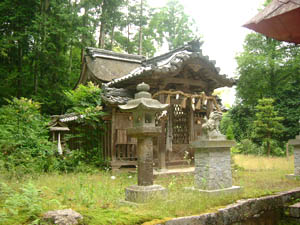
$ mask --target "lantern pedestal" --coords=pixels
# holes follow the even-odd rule
[[[224,193],[222,194],[232,193],[240,190],[240,186],[232,186],[231,159],[230,148],[235,145],[234,141],[227,140],[225,139],[208,140],[210,139],[199,140],[192,143],[191,147],[195,149],[195,173],[194,177],[195,187],[191,187],[186,189],[196,190],[203,193],[208,194],[217,194]]]
[[[150,201],[151,199],[160,198],[165,198],[167,195],[167,189],[159,185],[142,186],[136,185],[134,185],[126,188],[125,189],[125,200],[130,202],[143,203]]]
[[[288,143],[293,146],[294,146],[294,174],[290,174],[285,176],[289,179],[300,179],[300,135],[297,135],[295,139],[289,140],[289,142]]]

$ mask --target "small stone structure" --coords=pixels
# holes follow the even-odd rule
[[[160,127],[155,126],[155,113],[159,112],[167,108],[169,104],[161,104],[158,100],[154,100],[149,92],[150,86],[144,83],[142,83],[137,86],[138,93],[135,94],[135,99],[131,100],[125,105],[119,106],[123,111],[127,111],[132,112],[133,116],[133,127],[128,129],[128,133],[129,135],[137,138],[138,171],[138,185],[134,185],[129,187],[125,189],[126,201],[135,202],[142,203],[140,202],[145,202],[154,195],[166,195],[166,189],[159,185],[153,185],[153,142],[152,138],[162,132]]]
[[[195,149],[195,173],[194,177],[195,181],[195,185],[192,189],[209,194],[218,193],[223,192],[221,193],[233,192],[238,190],[241,188],[238,186],[232,186],[231,159],[230,148],[235,145],[235,142],[230,140],[226,140],[225,136],[220,133],[219,128],[219,124],[222,117],[221,113],[217,112],[212,112],[209,118],[203,126],[204,131],[203,132],[204,135],[198,140],[192,143],[191,147]]]
[[[82,215],[71,209],[65,209],[63,210],[49,211],[44,214],[43,217],[43,221],[48,222],[52,223],[50,224],[63,225],[74,225],[79,224],[79,221],[83,219]]]
[[[300,134],[298,135],[297,135],[295,139],[289,140],[289,144],[293,146],[294,146],[294,174],[291,174],[287,175],[287,178],[298,179],[300,179]]]
[[[300,202],[296,203],[288,207],[289,215],[292,217],[296,218],[300,218],[300,203],[298,203]]]

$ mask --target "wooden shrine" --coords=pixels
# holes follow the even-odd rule
[[[126,54],[116,53],[109,51],[92,48],[87,48],[84,66],[78,84],[92,81],[102,85],[103,93],[102,97],[104,104],[103,109],[110,114],[104,118],[106,126],[105,133],[101,138],[103,157],[110,160],[112,168],[116,169],[122,166],[127,166],[136,165],[136,139],[132,138],[127,135],[127,129],[132,127],[132,114],[121,112],[118,106],[128,103],[126,102],[133,98],[137,84],[144,82],[150,85],[150,91],[153,97],[163,103],[171,104],[169,108],[161,113],[156,115],[156,124],[162,126],[163,130],[162,134],[154,140],[154,161],[156,166],[162,169],[172,165],[180,164],[190,162],[193,158],[193,153],[189,147],[189,143],[195,140],[201,133],[201,125],[205,116],[209,117],[210,112],[214,110],[222,110],[216,96],[211,95],[216,88],[225,87],[231,87],[235,84],[235,80],[229,79],[224,75],[219,74],[220,69],[215,66],[215,62],[202,54],[199,42],[195,41],[162,55],[149,59],[139,56]]]

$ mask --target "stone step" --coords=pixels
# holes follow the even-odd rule
[[[295,218],[300,218],[300,202],[296,203],[290,206],[288,206],[289,216]]]

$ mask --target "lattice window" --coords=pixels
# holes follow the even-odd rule
[[[189,113],[188,108],[181,108],[180,105],[175,104],[173,105],[172,106],[172,114],[173,112],[172,119],[173,119],[172,124],[173,135],[173,139],[172,143],[175,144],[188,144],[189,142],[189,124],[188,119]]]

